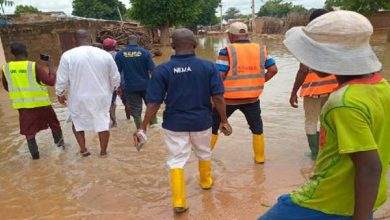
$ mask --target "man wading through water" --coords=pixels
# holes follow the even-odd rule
[[[213,182],[211,175],[211,151],[210,144],[212,120],[212,108],[210,97],[212,98],[215,107],[220,115],[221,121],[220,129],[226,135],[231,135],[231,128],[227,120],[223,95],[224,90],[221,78],[213,63],[200,59],[195,56],[195,51],[197,44],[193,32],[187,29],[177,29],[172,36],[172,47],[175,51],[175,55],[171,57],[170,61],[162,64],[155,69],[148,87],[146,99],[148,103],[146,113],[141,128],[134,136],[136,144],[144,139],[147,127],[163,102],[166,104],[162,126],[165,130],[165,140],[169,153],[169,157],[167,163],[170,170],[170,178],[174,211],[180,213],[187,210],[185,187],[184,167],[190,156],[192,147],[199,160],[199,172],[200,180],[199,184],[202,189],[211,189]]]
[[[64,147],[64,143],[60,124],[50,102],[47,86],[54,86],[56,78],[55,72],[55,68],[49,56],[49,61],[46,61],[49,67],[49,73],[47,74],[45,70],[34,62],[28,60],[28,56],[27,47],[21,43],[11,43],[11,53],[15,56],[15,60],[4,65],[2,69],[3,86],[8,92],[13,108],[18,110],[19,114],[20,134],[25,135],[27,140],[29,150],[33,160],[41,158],[38,149],[35,137],[38,132],[49,127],[51,128],[55,144],[59,147]]]
[[[75,32],[75,38],[77,47],[67,51],[62,55],[57,75],[56,90],[59,102],[64,105],[67,105],[73,125],[72,128],[77,141],[80,147],[80,154],[85,157],[90,155],[85,145],[85,131],[93,131],[98,132],[101,150],[99,155],[104,156],[107,154],[107,149],[110,135],[109,130],[109,125],[110,121],[109,112],[113,91],[119,87],[120,81],[120,76],[116,65],[111,55],[104,50],[91,46],[91,38],[88,31],[82,29]],[[65,96],[67,91],[68,100]]]

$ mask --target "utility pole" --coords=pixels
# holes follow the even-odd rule
[[[222,7],[222,3],[219,4],[220,10],[220,16],[221,22],[220,20],[221,24],[220,22],[221,33],[223,30],[223,20]]]

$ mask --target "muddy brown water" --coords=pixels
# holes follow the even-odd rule
[[[42,159],[38,161],[31,161],[24,137],[19,134],[17,112],[11,109],[6,93],[1,89],[0,102],[0,219],[254,219],[267,210],[276,200],[279,195],[290,192],[306,181],[312,172],[313,162],[303,154],[308,151],[304,129],[304,118],[301,99],[299,109],[292,109],[288,102],[298,63],[284,47],[280,40],[265,40],[268,45],[270,55],[274,57],[279,68],[279,74],[267,84],[261,99],[262,112],[266,142],[266,151],[267,161],[265,165],[254,165],[252,158],[251,135],[243,115],[238,111],[229,119],[234,129],[234,134],[229,137],[220,137],[213,155],[213,175],[215,182],[213,189],[208,191],[201,190],[198,184],[197,161],[193,155],[185,168],[186,174],[187,198],[190,210],[181,216],[175,216],[172,211],[168,174],[166,164],[167,152],[163,142],[163,133],[161,128],[152,128],[149,132],[150,140],[141,152],[137,152],[133,146],[131,134],[135,129],[134,123],[125,119],[122,106],[118,107],[118,127],[111,130],[110,153],[108,158],[98,158],[99,148],[97,135],[87,132],[87,145],[93,154],[87,158],[81,158],[77,155],[78,146],[71,132],[71,125],[65,122],[67,116],[66,109],[60,106],[52,95],[53,104],[61,122],[67,144],[65,151],[55,148],[49,130],[43,131],[37,137]],[[227,44],[226,38],[216,36],[212,37],[199,38],[198,56],[214,61],[220,48]],[[384,64],[385,77],[390,80],[390,44],[378,44],[373,47]],[[389,220],[390,206],[388,203],[376,213],[376,218]],[[172,50],[168,48],[163,48],[164,56],[156,58],[156,64],[168,60]],[[161,111],[159,117],[161,123]]]

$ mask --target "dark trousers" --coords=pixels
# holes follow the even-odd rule
[[[146,91],[134,91],[132,92],[127,92],[127,94],[126,98],[129,105],[131,114],[133,117],[137,128],[139,128],[142,120],[141,116],[142,112],[142,108],[143,102],[143,100],[147,106],[146,97]],[[157,123],[157,119],[155,115],[154,118],[152,120],[151,124],[155,124]]]
[[[237,110],[239,110],[244,114],[250,129],[253,134],[259,134],[257,135],[263,134],[263,124],[262,120],[261,115],[260,101],[258,100],[257,102],[253,103],[234,105],[226,105],[226,113],[228,118]],[[218,134],[219,125],[221,120],[219,114],[215,108],[213,110],[213,118],[212,133],[216,135]]]

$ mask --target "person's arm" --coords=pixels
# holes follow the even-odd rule
[[[146,56],[147,62],[147,67],[149,75],[150,76],[152,76],[154,68],[155,68],[155,64],[154,64],[152,56],[150,52],[148,50],[146,54],[147,58]]]
[[[115,91],[120,92],[120,89],[121,77],[116,64],[112,58],[110,58],[108,62],[109,62],[110,68],[110,72],[109,74],[111,87],[112,91]]]
[[[57,71],[57,74],[55,86],[56,94],[58,98],[59,103],[63,105],[66,105],[66,100],[65,92],[69,87],[69,72],[70,72],[68,60],[64,54],[61,58],[59,67]]]
[[[219,54],[218,57],[216,61],[216,67],[219,73],[222,80],[225,80],[227,73],[228,72],[230,68],[229,59],[228,53],[226,48],[219,50]]]
[[[355,203],[353,219],[356,220],[367,220],[372,213],[377,196],[381,177],[382,165],[378,153],[378,147],[371,129],[370,115],[362,111],[357,107],[338,107],[329,111],[326,115],[325,122],[335,134],[337,138],[337,144],[340,152],[338,153],[348,155],[351,159],[355,169],[350,172],[354,172],[354,189]]]
[[[372,213],[373,209],[377,196],[381,176],[382,168],[380,159],[377,150],[358,152],[349,154],[351,158],[354,165],[355,171],[355,204],[354,211],[353,220],[367,220]]]
[[[226,136],[229,136],[232,132],[232,128],[228,121],[226,113],[226,106],[225,101],[223,95],[216,95],[211,97],[214,104],[215,109],[217,110],[221,119],[219,130],[223,132]]]
[[[270,56],[266,55],[266,60],[264,65],[267,70],[266,74],[265,75],[265,81],[267,82],[275,76],[278,72],[278,68],[277,68],[275,60]]]
[[[276,65],[273,65],[267,68],[266,78],[265,76],[265,81],[267,82],[271,79],[278,73],[278,69]]]
[[[154,116],[158,111],[161,105],[162,104],[154,103],[148,103],[143,122],[142,123],[140,129],[146,132],[148,126],[152,120]]]
[[[121,59],[120,57],[122,53],[122,51],[121,51],[117,53],[115,57],[115,61],[119,72],[122,73],[123,68],[122,65]]]
[[[4,74],[3,70],[1,70],[2,80],[2,84],[4,89],[8,92],[8,84]]]
[[[309,71],[308,67],[301,63],[300,64],[299,69],[298,69],[295,80],[294,84],[290,97],[290,105],[294,108],[298,108],[298,91],[304,82],[307,75]]]
[[[212,101],[214,105],[214,107],[217,111],[220,116],[221,120],[220,126],[219,128],[224,134],[228,136],[232,133],[232,129],[228,121],[226,113],[226,106],[225,101],[223,96],[224,90],[224,88],[220,73],[215,65],[211,65],[210,78],[210,88]]]
[[[37,64],[36,65],[35,70],[36,68],[36,75],[37,81],[46,85],[50,86],[54,86],[56,81],[56,70],[57,70],[51,58],[49,58],[49,59],[46,63],[49,69],[49,73],[47,73],[43,67]]]

